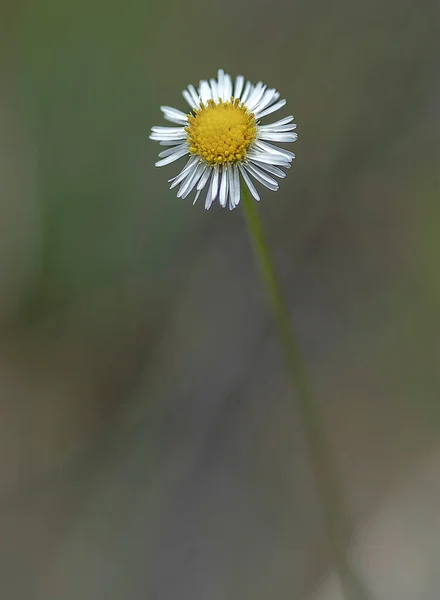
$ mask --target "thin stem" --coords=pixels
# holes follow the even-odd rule
[[[315,476],[318,495],[322,508],[329,548],[335,569],[339,576],[346,600],[367,600],[370,596],[365,586],[359,579],[349,559],[348,548],[352,531],[344,498],[342,485],[313,392],[306,366],[294,328],[278,282],[274,267],[263,232],[256,203],[250,196],[247,186],[242,184],[242,201],[248,229],[260,270],[270,298],[292,383],[295,390],[300,409],[301,418],[307,439],[311,465]]]

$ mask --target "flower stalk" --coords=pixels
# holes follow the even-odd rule
[[[334,568],[339,577],[345,600],[366,600],[370,598],[369,593],[352,566],[348,550],[353,529],[350,524],[341,481],[315,398],[299,342],[278,282],[274,267],[264,235],[256,203],[250,196],[247,187],[242,184],[242,204],[247,225],[253,248],[272,307],[291,380],[299,406],[301,418],[307,439],[310,463],[314,473],[318,497],[321,505],[329,549]]]

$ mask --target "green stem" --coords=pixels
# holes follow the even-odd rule
[[[306,434],[311,464],[315,476],[318,495],[322,508],[329,548],[335,569],[339,576],[347,600],[367,600],[370,596],[359,578],[350,562],[348,549],[352,532],[344,499],[342,484],[333,458],[331,449],[313,392],[306,366],[294,328],[278,282],[274,267],[263,232],[256,203],[251,197],[246,186],[242,183],[242,202],[248,229],[260,270],[270,298],[293,386],[296,392],[302,421]]]

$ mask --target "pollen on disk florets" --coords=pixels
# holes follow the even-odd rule
[[[255,117],[240,100],[231,98],[230,101],[225,102],[221,100],[217,103],[210,98],[205,105],[202,101],[198,109],[194,109],[194,113],[188,116],[188,125],[185,129],[187,133],[190,153],[198,156],[209,165],[232,163],[243,161],[250,146],[256,138],[257,132],[257,123]]]

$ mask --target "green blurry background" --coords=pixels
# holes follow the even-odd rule
[[[354,556],[377,599],[432,600],[440,596],[440,394],[439,13],[436,1],[395,0],[362,2],[310,0],[192,2],[2,1],[0,18],[0,597],[10,600],[163,600],[341,598],[327,581],[329,560],[302,428],[240,213],[179,200],[166,184],[177,166],[154,169],[158,147],[148,139],[150,126],[161,123],[160,104],[186,108],[180,90],[223,69],[278,88],[289,103],[282,116],[294,113],[298,126],[297,159],[277,195],[266,190],[259,207],[346,486],[350,509],[358,526],[353,541]]]

